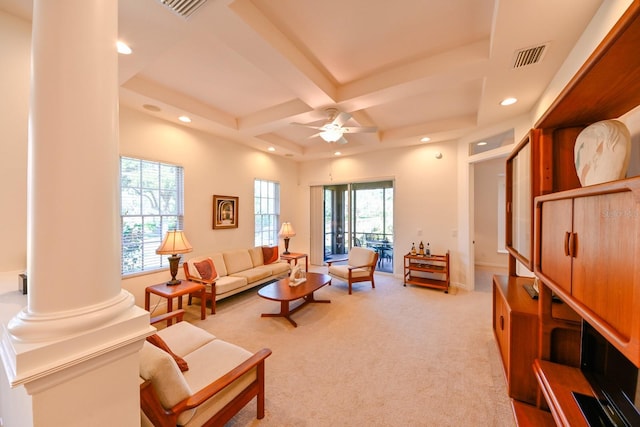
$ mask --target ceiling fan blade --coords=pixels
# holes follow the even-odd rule
[[[300,126],[304,127],[318,130],[322,130],[323,128],[323,127],[311,125],[300,123],[293,122],[289,124],[293,125]]]
[[[331,124],[339,126],[342,126],[352,117],[351,114],[344,112],[340,112],[334,119],[331,123]]]
[[[377,127],[343,127],[342,129],[344,133],[360,133],[373,132],[377,132]]]
[[[342,137],[338,140],[335,142],[338,144],[345,144],[349,142],[344,138],[344,136]]]

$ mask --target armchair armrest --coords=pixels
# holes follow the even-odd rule
[[[263,366],[265,359],[273,353],[269,348],[263,348],[254,354],[248,359],[209,385],[195,393],[190,397],[180,402],[171,409],[172,412],[180,413],[186,410],[194,408],[198,406],[221,391],[228,386],[255,367]]]
[[[181,322],[183,319],[184,313],[185,313],[184,309],[180,309],[167,313],[166,313],[150,318],[150,323],[151,325],[170,319],[177,319],[177,322]]]
[[[333,263],[337,262],[341,262],[348,261],[348,258],[344,258],[346,259],[334,259],[326,262],[326,263],[329,268],[332,264]]]
[[[207,285],[214,285],[218,279],[218,277],[217,277],[213,279],[206,279],[198,278],[191,276],[187,279],[190,281]]]
[[[372,263],[370,263],[360,266],[348,266],[348,270],[351,270],[361,268],[373,267],[376,264]]]

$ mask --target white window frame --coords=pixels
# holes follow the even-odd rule
[[[168,260],[166,256],[157,255],[155,251],[160,245],[167,231],[173,229],[183,229],[184,219],[184,171],[181,166],[135,158],[121,156],[120,161],[121,232],[121,274],[127,276],[168,268]],[[137,164],[137,171],[128,171],[124,169]]]
[[[255,246],[276,246],[278,243],[278,235],[280,219],[280,184],[275,181],[264,180],[255,178],[254,183],[254,242]]]

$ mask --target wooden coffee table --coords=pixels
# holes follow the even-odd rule
[[[263,298],[281,302],[280,313],[263,313],[261,317],[285,317],[294,327],[298,327],[296,323],[290,316],[301,308],[309,303],[330,303],[330,300],[318,300],[314,298],[314,292],[324,286],[331,282],[331,277],[324,274],[310,272],[306,274],[306,281],[298,286],[289,286],[289,278],[285,278],[270,284],[262,288],[258,291],[258,295]],[[290,302],[294,301],[299,299],[303,299],[301,303],[292,309],[290,309]]]

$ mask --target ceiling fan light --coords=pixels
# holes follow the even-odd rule
[[[335,128],[337,129],[326,129],[322,131],[319,135],[324,141],[329,142],[335,142],[342,138],[343,134],[343,130],[339,128]]]

